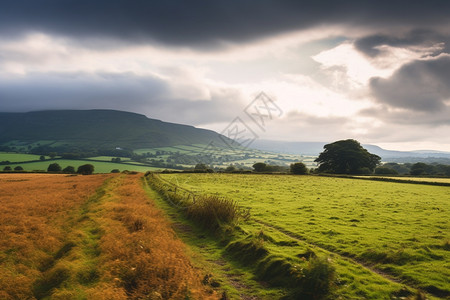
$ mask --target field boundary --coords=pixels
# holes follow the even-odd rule
[[[450,183],[443,182],[423,181],[417,180],[399,179],[393,178],[379,177],[362,177],[347,175],[325,174],[319,174],[316,176],[331,177],[341,178],[348,179],[352,179],[367,180],[378,181],[393,182],[397,183],[418,184],[429,185],[438,186],[450,186]]]

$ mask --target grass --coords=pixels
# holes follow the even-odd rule
[[[40,159],[40,155],[26,154],[14,153],[0,152],[0,161],[9,161],[13,163],[16,162],[34,161]],[[50,157],[46,157],[47,160]]]
[[[100,186],[107,177],[103,175],[94,177],[39,174],[0,174],[0,203],[2,207],[0,214],[0,229],[2,233],[0,237],[0,299],[29,299],[36,295],[40,298],[46,296],[50,290],[61,284],[60,280],[65,280],[67,274],[66,267],[55,262],[67,252],[66,232],[64,228],[70,219],[70,215]]]
[[[448,295],[450,288],[448,281],[450,274],[448,267],[450,256],[447,245],[450,239],[448,187],[417,185],[310,176],[214,174],[163,174],[162,177],[194,192],[215,194],[235,200],[242,207],[250,209],[253,217],[304,239],[309,243],[333,252],[365,262],[413,285],[437,295]],[[354,281],[346,293],[355,297],[358,291],[376,300],[376,285],[362,287]],[[347,278],[355,278],[354,271],[350,271],[345,262],[340,261],[337,267],[338,275]],[[393,288],[387,288],[391,293]]]
[[[185,246],[175,235],[166,219],[152,203],[143,190],[140,175],[109,175],[77,176],[38,174],[0,174],[0,232],[0,299],[198,299],[218,299],[217,293],[202,284],[203,273],[193,267],[187,255]]]
[[[109,173],[112,169],[117,169],[120,171],[128,170],[131,171],[143,172],[159,170],[162,168],[123,164],[108,162],[102,162],[86,160],[77,160],[59,159],[56,160],[46,161],[33,162],[29,163],[23,163],[19,165],[26,171],[30,171],[39,170],[46,171],[50,163],[58,163],[63,169],[68,166],[72,166],[76,169],[81,165],[86,164],[90,164],[94,165],[95,170],[93,171],[96,173]],[[11,167],[14,168],[14,164],[10,164]]]

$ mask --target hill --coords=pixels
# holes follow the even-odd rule
[[[446,152],[430,150],[406,151],[401,151],[387,150],[375,145],[363,144],[362,146],[368,150],[369,152],[380,156],[383,161],[390,162],[430,162],[428,163],[435,162],[450,164],[450,152]],[[270,151],[282,153],[286,153],[307,155],[316,156],[320,154],[323,150],[324,145],[331,142],[293,142],[264,140],[256,140],[252,145],[253,148],[266,151]]]
[[[170,123],[148,118],[144,115],[128,112],[109,110],[54,110],[50,111],[41,111],[22,113],[0,113],[0,145],[36,147],[37,144],[53,147],[73,147],[85,149],[113,149],[117,148],[130,149],[148,148],[195,144],[207,144],[212,141],[216,144],[222,145],[225,138],[214,131],[196,128],[192,126]]]

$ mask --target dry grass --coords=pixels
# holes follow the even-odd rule
[[[78,176],[31,174],[0,174],[0,299],[22,299],[33,298],[32,285],[41,273],[42,263],[50,259],[55,252],[63,245],[66,232],[64,227],[72,211],[76,209],[104,182],[106,175],[92,177]]]
[[[0,285],[0,299],[39,299],[48,297],[52,299],[199,299],[218,298],[214,291],[209,291],[202,285],[200,272],[192,266],[185,252],[185,246],[175,235],[166,219],[147,197],[142,187],[141,175],[108,175],[80,176],[25,174],[0,174]]]
[[[129,175],[123,179],[122,184],[116,188],[111,196],[113,201],[109,201],[104,203],[105,214],[101,223],[104,227],[105,233],[101,239],[100,246],[102,254],[100,258],[103,266],[103,274],[102,281],[106,283],[114,282],[115,286],[111,285],[100,286],[90,291],[99,295],[105,292],[113,294],[110,289],[119,287],[123,290],[122,295],[126,294],[129,299],[199,299],[218,298],[212,291],[207,292],[201,282],[201,277],[199,273],[191,264],[185,252],[185,245],[176,236],[167,220],[155,206],[150,202],[142,188],[141,176]]]

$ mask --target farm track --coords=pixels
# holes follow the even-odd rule
[[[376,274],[393,283],[398,283],[403,285],[413,290],[417,290],[418,288],[403,280],[376,268],[372,265],[365,262],[349,255],[330,250],[325,247],[309,241],[302,236],[275,225],[270,224],[266,222],[253,218],[252,219],[253,221],[259,224],[263,225],[279,232],[293,239],[307,244],[315,247],[323,251],[337,256],[352,263],[357,265],[366,270]],[[442,295],[426,291],[430,294],[436,297],[442,297]]]

